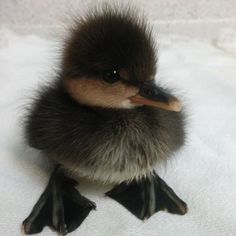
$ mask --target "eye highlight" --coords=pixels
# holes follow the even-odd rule
[[[120,78],[119,71],[117,70],[111,70],[113,71],[108,71],[104,72],[103,76],[103,80],[108,83],[112,84],[115,83],[120,80]]]

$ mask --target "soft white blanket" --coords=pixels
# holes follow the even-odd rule
[[[176,192],[183,199],[188,203],[189,211],[187,215],[183,216],[172,215],[165,212],[159,212],[145,222],[141,222],[116,202],[103,196],[104,187],[96,186],[91,186],[87,183],[82,183],[80,189],[83,194],[97,203],[97,211],[93,211],[83,223],[80,228],[70,235],[92,236],[206,236],[236,235],[236,54],[230,46],[225,50],[211,45],[179,38],[173,37],[171,39],[167,38],[159,41],[160,49],[159,72],[157,76],[157,80],[176,90],[185,102],[186,112],[188,116],[188,142],[184,148],[176,154],[165,168],[157,167],[160,175]],[[41,39],[35,36],[18,36],[3,29],[0,33],[0,174],[0,235],[9,236],[20,235],[20,226],[22,221],[30,212],[37,199],[44,189],[50,174],[50,167],[42,157],[37,150],[31,149],[24,144],[21,123],[24,106],[40,83],[51,79],[53,74],[52,68],[55,64],[60,43]],[[55,235],[50,229],[45,228],[42,235]]]

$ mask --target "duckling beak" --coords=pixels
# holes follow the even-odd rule
[[[134,96],[130,97],[130,100],[132,103],[145,105],[154,107],[170,111],[180,112],[182,109],[182,105],[180,101],[174,96],[168,93],[161,88],[156,85],[155,84],[155,83],[151,81],[152,82],[145,82],[145,83],[141,85],[139,92]]]

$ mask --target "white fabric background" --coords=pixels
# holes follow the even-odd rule
[[[80,189],[82,193],[97,203],[97,211],[93,211],[78,230],[70,235],[91,236],[200,236],[236,236],[236,102],[236,48],[232,45],[223,48],[193,40],[177,37],[165,37],[159,39],[160,51],[159,71],[157,77],[158,83],[163,83],[176,90],[178,94],[182,96],[188,116],[188,144],[174,156],[166,168],[159,167],[159,172],[162,178],[188,203],[189,211],[186,216],[177,216],[162,212],[156,214],[144,223],[138,220],[122,207],[112,200],[103,196],[105,188],[100,186],[91,186],[87,183],[82,183]],[[0,234],[5,236],[20,235],[20,225],[22,221],[30,212],[34,204],[44,189],[50,173],[50,168],[38,151],[29,148],[23,143],[21,122],[24,107],[29,101],[29,96],[33,96],[35,88],[41,83],[52,78],[52,67],[54,67],[60,43],[50,40],[41,39],[36,36],[18,36],[10,31],[0,30],[0,182]],[[56,235],[46,228],[41,235]]]
[[[132,4],[142,10],[153,23],[157,31],[161,34],[179,34],[203,40],[216,40],[219,36],[223,36],[224,40],[233,41],[236,37],[229,28],[236,27],[236,0],[147,0],[42,0],[38,1],[26,0],[0,0],[0,26],[4,25],[21,33],[33,33],[48,37],[56,36],[61,33],[64,34],[64,27],[71,23],[71,16],[76,16],[82,14],[93,7],[94,5],[98,5],[102,2],[115,3],[121,4],[125,6]]]

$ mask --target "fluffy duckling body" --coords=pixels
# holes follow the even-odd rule
[[[72,100],[61,85],[57,85],[46,89],[40,98],[30,119],[27,129],[30,145],[42,151],[51,159],[60,164],[72,174],[107,183],[113,183],[117,184],[127,180],[138,179],[149,175],[153,169],[155,164],[165,161],[169,155],[183,144],[183,122],[181,113],[171,112],[143,106],[138,107],[134,109],[111,109],[83,106]]]
[[[154,83],[157,59],[153,40],[151,36],[151,31],[143,20],[129,11],[122,12],[109,9],[105,9],[91,14],[77,23],[70,37],[66,42],[63,54],[62,70],[55,81],[41,90],[27,119],[26,128],[26,137],[29,145],[40,150],[57,165],[47,188],[35,206],[31,214],[23,223],[24,232],[28,234],[40,232],[46,224],[64,234],[75,230],[96,205],[84,197],[74,188],[76,182],[66,175],[83,177],[105,183],[112,183],[117,185],[107,195],[118,201],[140,219],[148,218],[158,210],[166,209],[170,212],[178,214],[186,213],[186,205],[156,174],[153,169],[155,165],[164,161],[184,143],[184,122],[179,101]]]

